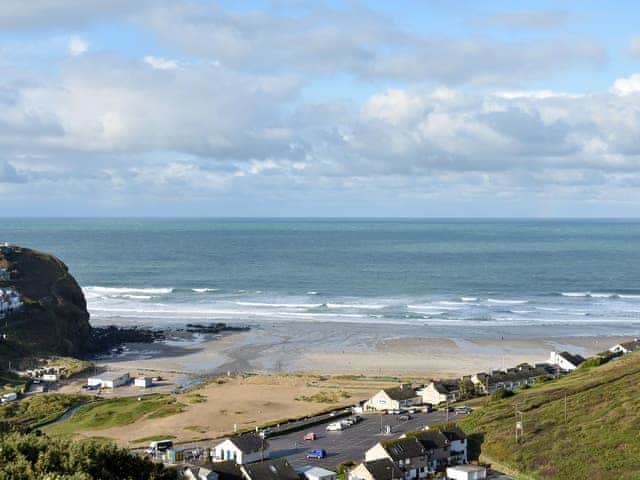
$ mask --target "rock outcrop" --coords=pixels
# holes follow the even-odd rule
[[[86,303],[82,290],[63,262],[52,255],[26,248],[15,246],[0,246],[0,268],[9,274],[0,278],[0,287],[12,288],[20,295],[21,308],[0,320],[0,340],[8,347],[22,355],[29,356],[52,354],[74,356],[82,356],[87,352],[92,334]]]

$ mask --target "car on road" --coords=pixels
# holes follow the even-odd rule
[[[473,408],[466,406],[456,406],[454,410],[455,413],[462,414],[468,414],[472,412],[473,410]]]
[[[306,452],[306,458],[309,459],[322,459],[326,457],[326,451],[323,449],[314,449]]]
[[[308,441],[313,441],[317,439],[317,435],[313,432],[308,432],[303,436],[303,440]]]
[[[340,422],[336,422],[334,423],[330,423],[326,428],[327,431],[339,431],[343,430],[343,426]]]
[[[401,415],[398,418],[398,420],[403,421],[407,421],[411,419],[412,417],[409,413]]]

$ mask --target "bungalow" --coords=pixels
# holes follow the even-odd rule
[[[239,467],[245,480],[299,480],[300,478],[298,473],[293,468],[286,459],[282,458],[272,460],[242,465]]]
[[[211,455],[214,462],[219,462],[227,460],[232,460],[241,465],[262,460],[269,458],[269,444],[264,438],[256,433],[248,433],[248,434],[233,436],[216,445],[211,451]]]
[[[427,451],[417,439],[413,438],[401,438],[396,440],[381,442],[378,443],[365,452],[365,460],[370,461],[374,460],[387,459],[394,463],[399,470],[403,473],[403,479],[406,480],[426,478],[429,472],[429,460]]]
[[[418,391],[422,398],[422,402],[426,404],[436,405],[447,402],[454,402],[460,397],[460,391],[459,382],[456,380],[446,380],[433,381],[428,385]]]
[[[404,476],[402,472],[393,461],[388,458],[382,458],[382,459],[366,461],[361,463],[347,473],[347,480],[403,480]]]
[[[398,387],[390,388],[381,390],[364,403],[364,410],[378,410],[376,411],[386,410],[401,409],[422,403],[422,399],[416,392],[414,388],[409,384],[403,384]]]
[[[579,365],[586,360],[581,356],[576,354],[571,354],[567,351],[559,352],[552,351],[548,360],[548,364],[558,368],[561,370],[566,372],[575,370]]]
[[[640,338],[635,338],[634,340],[627,342],[620,343],[609,349],[610,352],[615,353],[622,354],[626,354],[637,351],[640,351]]]

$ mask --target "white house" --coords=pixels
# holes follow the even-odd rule
[[[304,466],[306,467],[297,468],[296,471],[301,474],[307,480],[336,480],[336,473],[330,470],[314,466]]]
[[[364,410],[377,410],[377,411],[393,409],[400,409],[405,408],[422,403],[422,399],[416,392],[414,388],[409,384],[404,384],[398,387],[390,388],[381,390],[364,403]]]
[[[242,435],[233,436],[216,445],[211,451],[212,461],[217,462],[230,460],[240,465],[263,460],[269,458],[269,445],[267,441],[259,435],[255,433],[250,433]]]
[[[447,479],[456,480],[483,480],[487,478],[487,471],[485,467],[478,466],[472,465],[458,465],[460,466],[447,467],[446,471],[446,475]]]
[[[581,356],[576,354],[575,355],[565,351],[559,352],[552,351],[548,360],[548,364],[558,368],[563,371],[571,371],[576,369],[579,365],[586,360]]]
[[[624,342],[616,345],[609,349],[610,352],[615,353],[625,354],[637,351],[640,351],[640,339],[636,338],[633,340],[628,342]]]
[[[432,381],[431,383],[417,392],[421,395],[423,403],[434,405],[447,402],[453,402],[457,400],[460,393],[459,386],[457,381]]]
[[[100,386],[104,388],[115,388],[120,386],[125,385],[130,382],[130,377],[129,373],[110,372],[108,371],[96,377],[90,377],[87,383],[91,386]]]
[[[361,463],[347,473],[347,477],[346,475],[347,480],[404,480],[404,473],[398,468],[394,462],[387,458],[382,458],[382,459],[367,461]]]
[[[138,377],[134,379],[134,386],[136,387],[147,388],[152,387],[152,378],[150,377]]]

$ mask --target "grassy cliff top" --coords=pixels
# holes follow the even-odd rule
[[[545,479],[640,479],[640,354],[631,354],[598,367],[579,370],[558,380],[519,393],[515,396],[505,400],[490,402],[460,422],[460,426],[472,437],[473,442],[488,461],[495,461],[521,472],[526,478]],[[515,444],[515,407],[523,413],[524,439],[521,444]],[[565,417],[565,395],[566,399],[566,422]]]

